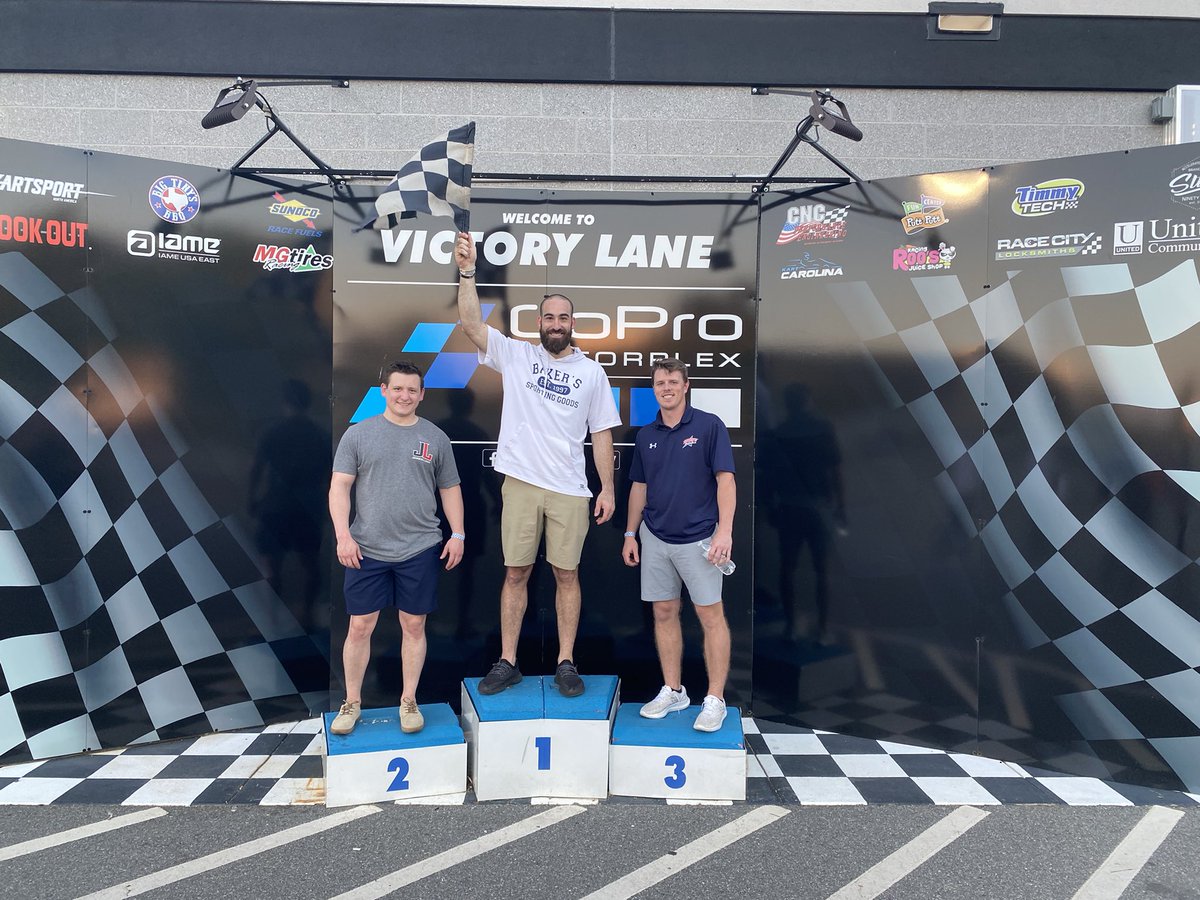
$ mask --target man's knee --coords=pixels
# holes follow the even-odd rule
[[[529,579],[532,569],[532,565],[528,566],[506,566],[505,573],[505,582],[506,586],[521,588],[525,586]]]
[[[400,626],[405,637],[412,639],[418,639],[423,637],[425,631],[426,615],[416,615],[400,612],[399,615]]]
[[[678,620],[680,613],[680,600],[657,601],[651,604],[655,622],[665,624]]]
[[[347,634],[347,640],[358,641],[369,639],[373,632],[378,617],[378,613],[369,615],[353,615],[350,617]]]
[[[579,580],[578,573],[578,569],[564,569],[551,565],[556,581],[559,586],[570,586],[577,585]]]
[[[722,602],[713,604],[695,607],[698,618],[705,632],[719,632],[728,628],[724,614]]]

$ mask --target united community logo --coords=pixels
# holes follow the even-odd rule
[[[199,212],[201,203],[198,192],[192,184],[182,177],[170,175],[157,179],[150,187],[148,199],[150,207],[160,219],[173,224],[181,224],[191,221]]]

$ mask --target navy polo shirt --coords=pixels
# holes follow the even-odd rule
[[[647,497],[642,519],[652,533],[665,543],[678,544],[694,542],[711,536],[717,524],[716,474],[723,471],[735,472],[730,439],[725,424],[716,415],[694,408],[688,404],[678,425],[671,429],[662,422],[661,410],[653,422],[641,428],[637,436],[630,472],[630,480],[647,484]]]

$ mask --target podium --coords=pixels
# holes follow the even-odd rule
[[[343,806],[466,792],[467,747],[458,719],[447,703],[422,706],[426,726],[419,732],[405,735],[400,729],[398,708],[364,709],[354,731],[348,735],[334,735],[329,731],[336,712],[326,712],[323,717],[326,748],[323,758],[327,807]]]
[[[746,751],[739,708],[730,707],[719,731],[708,733],[695,730],[693,724],[700,710],[698,706],[670,713],[662,719],[652,720],[639,716],[640,704],[620,704],[614,724],[610,754],[610,790],[613,795],[690,800],[744,800],[746,796]]]
[[[603,799],[608,793],[609,763],[608,743],[620,685],[616,676],[582,676],[586,691],[573,699],[561,696],[551,676],[532,676],[498,694],[485,696],[478,692],[479,678],[464,679],[462,690],[462,727],[467,739],[469,771],[477,800],[547,797],[578,799]]]

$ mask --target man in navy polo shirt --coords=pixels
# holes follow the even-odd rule
[[[656,419],[638,432],[630,474],[631,485],[622,558],[629,567],[641,564],[641,599],[653,604],[656,643],[665,683],[657,696],[641,708],[641,716],[657,719],[690,705],[682,680],[681,587],[685,584],[704,632],[704,654],[709,682],[708,691],[693,727],[700,731],[717,731],[725,718],[724,688],[729,669],[731,641],[721,599],[722,566],[730,561],[736,490],[731,444],[726,426],[717,416],[694,408],[686,401],[689,384],[686,365],[677,359],[662,359],[652,365],[654,394],[660,409]],[[707,554],[696,545],[708,537],[712,539]]]

